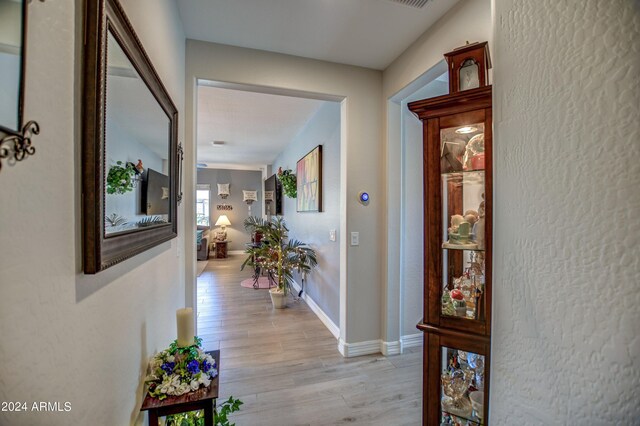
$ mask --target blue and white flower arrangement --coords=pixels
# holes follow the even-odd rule
[[[201,386],[205,388],[209,386],[212,379],[218,375],[216,360],[201,349],[202,339],[194,336],[194,344],[186,347],[179,347],[176,339],[169,348],[156,354],[151,360],[149,366],[150,372],[146,379],[149,389],[149,394],[161,400],[171,396],[179,396],[189,392],[198,390]]]

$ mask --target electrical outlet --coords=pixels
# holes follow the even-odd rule
[[[351,246],[358,246],[359,244],[359,232],[351,232]]]
[[[336,231],[337,230],[333,229],[329,231],[329,237],[330,241],[336,241]]]

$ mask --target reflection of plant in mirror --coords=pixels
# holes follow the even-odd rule
[[[151,216],[149,217],[145,217],[136,224],[140,227],[151,226],[153,225],[166,223],[168,222],[159,216]]]
[[[278,178],[282,184],[284,194],[290,198],[297,198],[297,192],[296,175],[290,170],[282,170],[282,168],[279,168],[277,175]]]
[[[120,216],[116,213],[112,213],[111,215],[105,217],[105,221],[108,225],[113,227],[125,224],[127,219],[122,216]]]
[[[115,165],[110,167],[107,177],[107,194],[124,194],[133,190],[135,185],[135,178],[136,173],[135,166],[131,163],[127,163],[124,167],[122,161],[117,161]]]

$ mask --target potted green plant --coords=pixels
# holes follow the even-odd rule
[[[262,236],[260,244],[255,244],[246,250],[247,257],[242,265],[241,269],[248,265],[253,267],[257,267],[276,276],[277,286],[269,291],[274,307],[280,309],[286,307],[286,298],[290,287],[293,281],[293,271],[297,272],[305,276],[317,266],[316,252],[301,241],[288,239],[288,229],[282,217],[275,217],[268,221],[255,217],[250,217],[244,221],[245,229],[250,232],[259,232]]]
[[[244,403],[242,401],[231,396],[228,400],[217,404],[214,410],[214,426],[235,426],[235,423],[230,423],[229,416],[230,414],[240,410],[240,406]],[[165,422],[165,426],[206,426],[203,410],[189,412],[176,414],[167,416]]]
[[[135,186],[136,181],[135,177],[137,173],[134,164],[129,162],[123,165],[123,161],[117,161],[116,164],[110,167],[108,172],[106,185],[108,194],[124,194],[133,190]]]
[[[292,170],[288,169],[283,171],[281,166],[278,171],[277,176],[281,183],[283,188],[283,193],[290,198],[297,198],[297,184],[296,175],[292,173]]]

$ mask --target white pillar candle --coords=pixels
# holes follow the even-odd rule
[[[183,347],[190,346],[194,344],[194,329],[193,308],[184,308],[176,310],[177,324],[177,340],[178,346]]]

